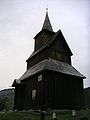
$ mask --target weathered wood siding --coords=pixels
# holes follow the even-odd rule
[[[62,74],[48,71],[46,72],[45,87],[45,104],[47,107],[59,109],[79,109],[84,107],[83,89],[83,80],[81,78],[77,77],[75,77],[63,74]]]
[[[42,109],[40,108],[46,109],[50,109],[48,108],[55,109],[80,109],[84,107],[83,89],[83,80],[81,78],[68,75],[63,74],[50,71],[46,70],[27,79],[22,82],[24,84],[24,88],[23,86],[16,86],[15,91],[15,109],[27,109],[25,110],[32,109]],[[32,90],[36,90],[36,95],[34,101],[32,98]],[[42,80],[40,81],[38,81],[38,76],[41,75],[42,75]]]
[[[17,85],[15,86],[15,90],[14,103],[14,110],[23,110],[24,104],[25,91],[23,90],[25,90],[24,85]]]
[[[67,43],[66,45],[65,40],[63,40],[64,38],[59,35],[56,39],[58,40],[54,40],[50,48],[50,52],[49,56],[54,59],[64,62],[65,62],[71,65],[71,54],[68,49],[67,47]]]
[[[49,41],[52,36],[53,33],[49,31],[45,30],[43,30],[37,35],[39,36],[35,37],[35,46],[34,51],[38,50],[39,49],[47,43],[47,41]]]
[[[38,53],[40,54],[37,54],[33,57],[27,61],[27,70],[34,65],[45,59],[47,59],[49,57],[49,53],[48,55],[49,51],[48,48],[47,48],[42,51]]]

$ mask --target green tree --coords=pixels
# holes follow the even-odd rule
[[[6,110],[5,111],[13,110],[13,107],[14,101],[13,97],[6,97],[2,99],[0,99],[0,111]]]

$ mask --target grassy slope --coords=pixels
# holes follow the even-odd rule
[[[40,120],[40,114],[31,112],[14,112],[10,113],[0,113],[0,120],[25,120],[25,118],[32,118],[32,120]],[[62,112],[57,114],[57,119],[60,120],[72,120],[71,112],[70,111],[68,112]],[[87,111],[77,111],[77,115],[76,120],[80,120],[80,118],[84,117],[88,117],[88,120],[90,120],[90,110],[85,110]],[[51,120],[51,115],[46,115],[46,120]]]

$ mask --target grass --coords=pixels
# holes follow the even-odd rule
[[[30,120],[40,120],[40,114],[39,113],[31,112],[8,112],[6,113],[0,113],[0,120],[26,120],[26,118],[33,118]],[[72,120],[71,111],[65,111],[57,113],[57,120]],[[90,120],[90,110],[83,110],[81,111],[77,111],[76,116],[76,120],[80,120],[80,118],[87,117],[88,119],[89,120]],[[46,115],[45,120],[51,120],[52,119],[52,115]]]
[[[38,120],[39,118],[39,114],[37,114],[33,112],[9,112],[5,113],[0,113],[0,120],[24,120],[26,118],[32,118],[32,120]]]

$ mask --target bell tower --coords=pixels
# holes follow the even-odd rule
[[[46,14],[45,19],[43,24],[42,29],[34,38],[35,40],[35,44],[34,51],[38,50],[39,49],[44,46],[47,42],[47,40],[48,42],[54,33],[51,23],[49,19],[48,12],[48,8],[46,8]]]

